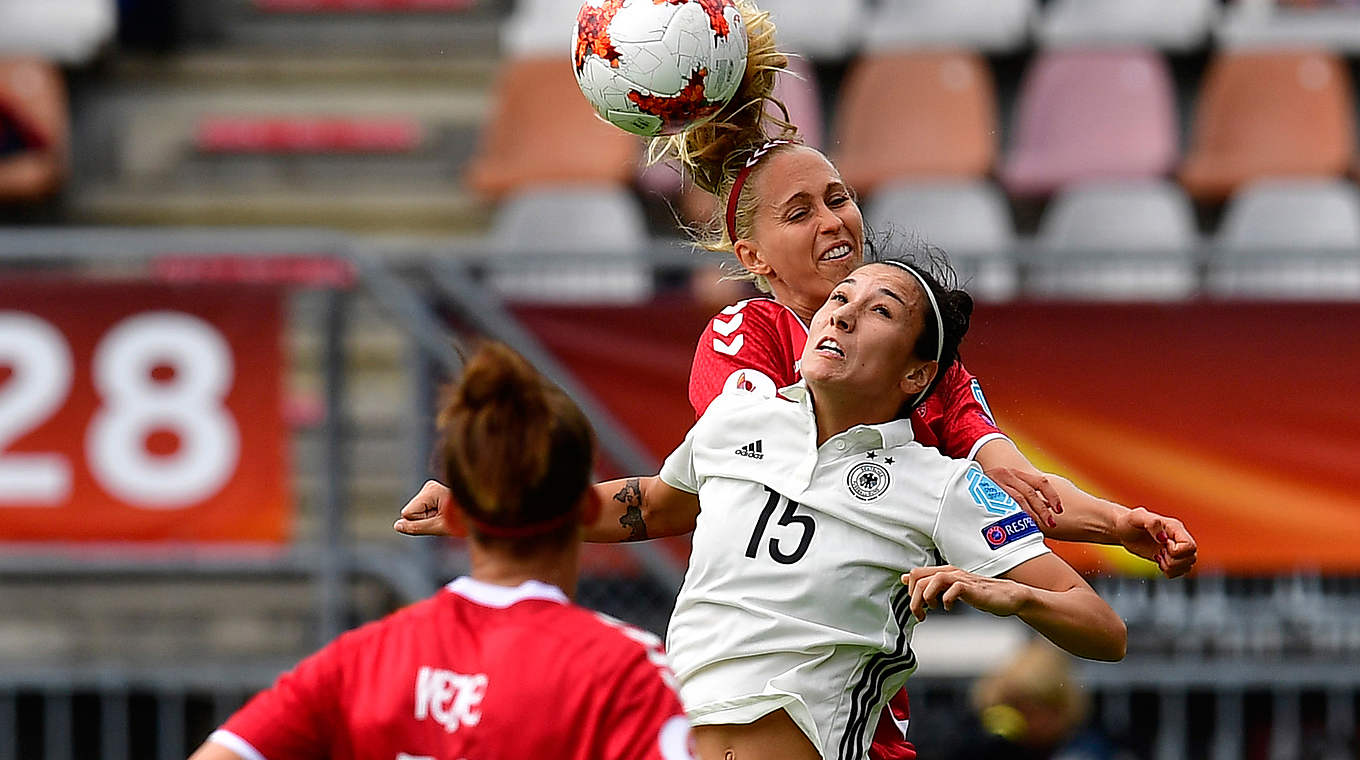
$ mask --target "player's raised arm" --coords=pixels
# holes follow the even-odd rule
[[[597,520],[585,525],[584,539],[589,542],[614,543],[682,535],[693,531],[699,508],[697,496],[668,485],[657,476],[620,479],[594,485],[602,509]],[[449,488],[431,479],[402,509],[401,516],[393,525],[395,531],[409,535],[455,536],[466,534],[459,521]]]
[[[924,619],[929,608],[951,609],[954,602],[963,601],[980,610],[999,616],[1017,616],[1055,644],[1074,655],[1095,660],[1116,661],[1123,659],[1126,650],[1127,633],[1125,624],[1101,597],[1062,559],[1049,552],[1026,561],[995,578],[986,577],[948,565],[916,568],[901,578],[911,591],[911,609],[918,619]]]
[[[591,542],[610,543],[645,540],[686,534],[694,530],[699,510],[699,502],[696,494],[678,489],[666,483],[658,476],[619,479],[597,484],[595,489],[602,506],[599,518],[585,528],[585,540]]]
[[[1032,514],[1047,537],[1059,540],[1122,546],[1131,553],[1154,562],[1168,578],[1180,577],[1191,569],[1197,559],[1197,544],[1181,521],[1140,507],[1134,509],[1090,495],[1062,476],[1040,472],[1008,439],[995,439],[982,446],[974,457],[987,474]],[[1045,504],[1060,503],[1060,508],[1050,510]]]

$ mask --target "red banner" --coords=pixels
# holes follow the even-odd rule
[[[281,418],[281,299],[277,288],[233,285],[169,285],[10,280],[0,284],[0,540],[199,541],[282,541],[290,508],[285,430]]]
[[[1038,466],[1066,476],[1093,493],[1130,505],[1143,504],[1183,519],[1200,543],[1200,568],[1248,574],[1310,569],[1342,573],[1360,572],[1360,339],[1360,304],[1186,303],[1182,304],[1032,304],[980,305],[963,348],[966,365],[980,378],[999,423]],[[684,389],[695,340],[710,315],[682,302],[631,308],[538,308],[519,311],[535,332],[660,459],[678,443],[693,420]],[[1115,549],[1065,548],[1060,551],[1079,566],[1142,572],[1150,567]]]

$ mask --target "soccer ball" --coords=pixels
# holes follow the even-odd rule
[[[736,93],[745,72],[747,48],[746,30],[734,0],[585,0],[579,11],[573,39],[573,65],[580,89],[602,119],[636,135],[651,136],[676,133],[713,117]]]

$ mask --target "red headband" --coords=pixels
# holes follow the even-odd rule
[[[725,215],[726,227],[730,241],[734,243],[737,238],[735,228],[735,217],[740,193],[751,171],[763,156],[779,145],[790,144],[791,140],[775,139],[766,142],[753,153],[736,176],[729,194]]]
[[[578,518],[578,511],[574,508],[559,516],[540,522],[517,526],[498,526],[487,523],[474,517],[466,511],[462,511],[462,516],[479,532],[490,537],[501,538],[524,538],[544,535],[563,527],[570,522]]]

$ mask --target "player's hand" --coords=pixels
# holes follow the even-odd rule
[[[428,480],[421,489],[401,510],[401,518],[394,523],[394,531],[409,535],[462,536],[465,532],[454,507],[451,492],[447,487],[433,480]]]
[[[1005,579],[989,578],[965,571],[950,565],[916,568],[901,576],[901,580],[908,588],[911,596],[910,609],[919,622],[924,620],[929,609],[940,608],[950,610],[956,601],[963,601],[977,609],[999,616],[1016,615],[1026,599],[1026,590],[1019,584]]]
[[[1027,512],[1034,518],[1039,526],[1056,527],[1057,523],[1054,514],[1061,514],[1063,510],[1058,492],[1047,477],[1041,473],[1027,471],[1005,466],[998,466],[990,469],[984,469],[984,473],[1011,496]]]
[[[1175,578],[1185,574],[1192,568],[1197,558],[1197,544],[1180,520],[1152,512],[1144,507],[1139,506],[1125,511],[1116,518],[1115,533],[1123,547],[1131,553],[1155,562],[1166,578]]]

